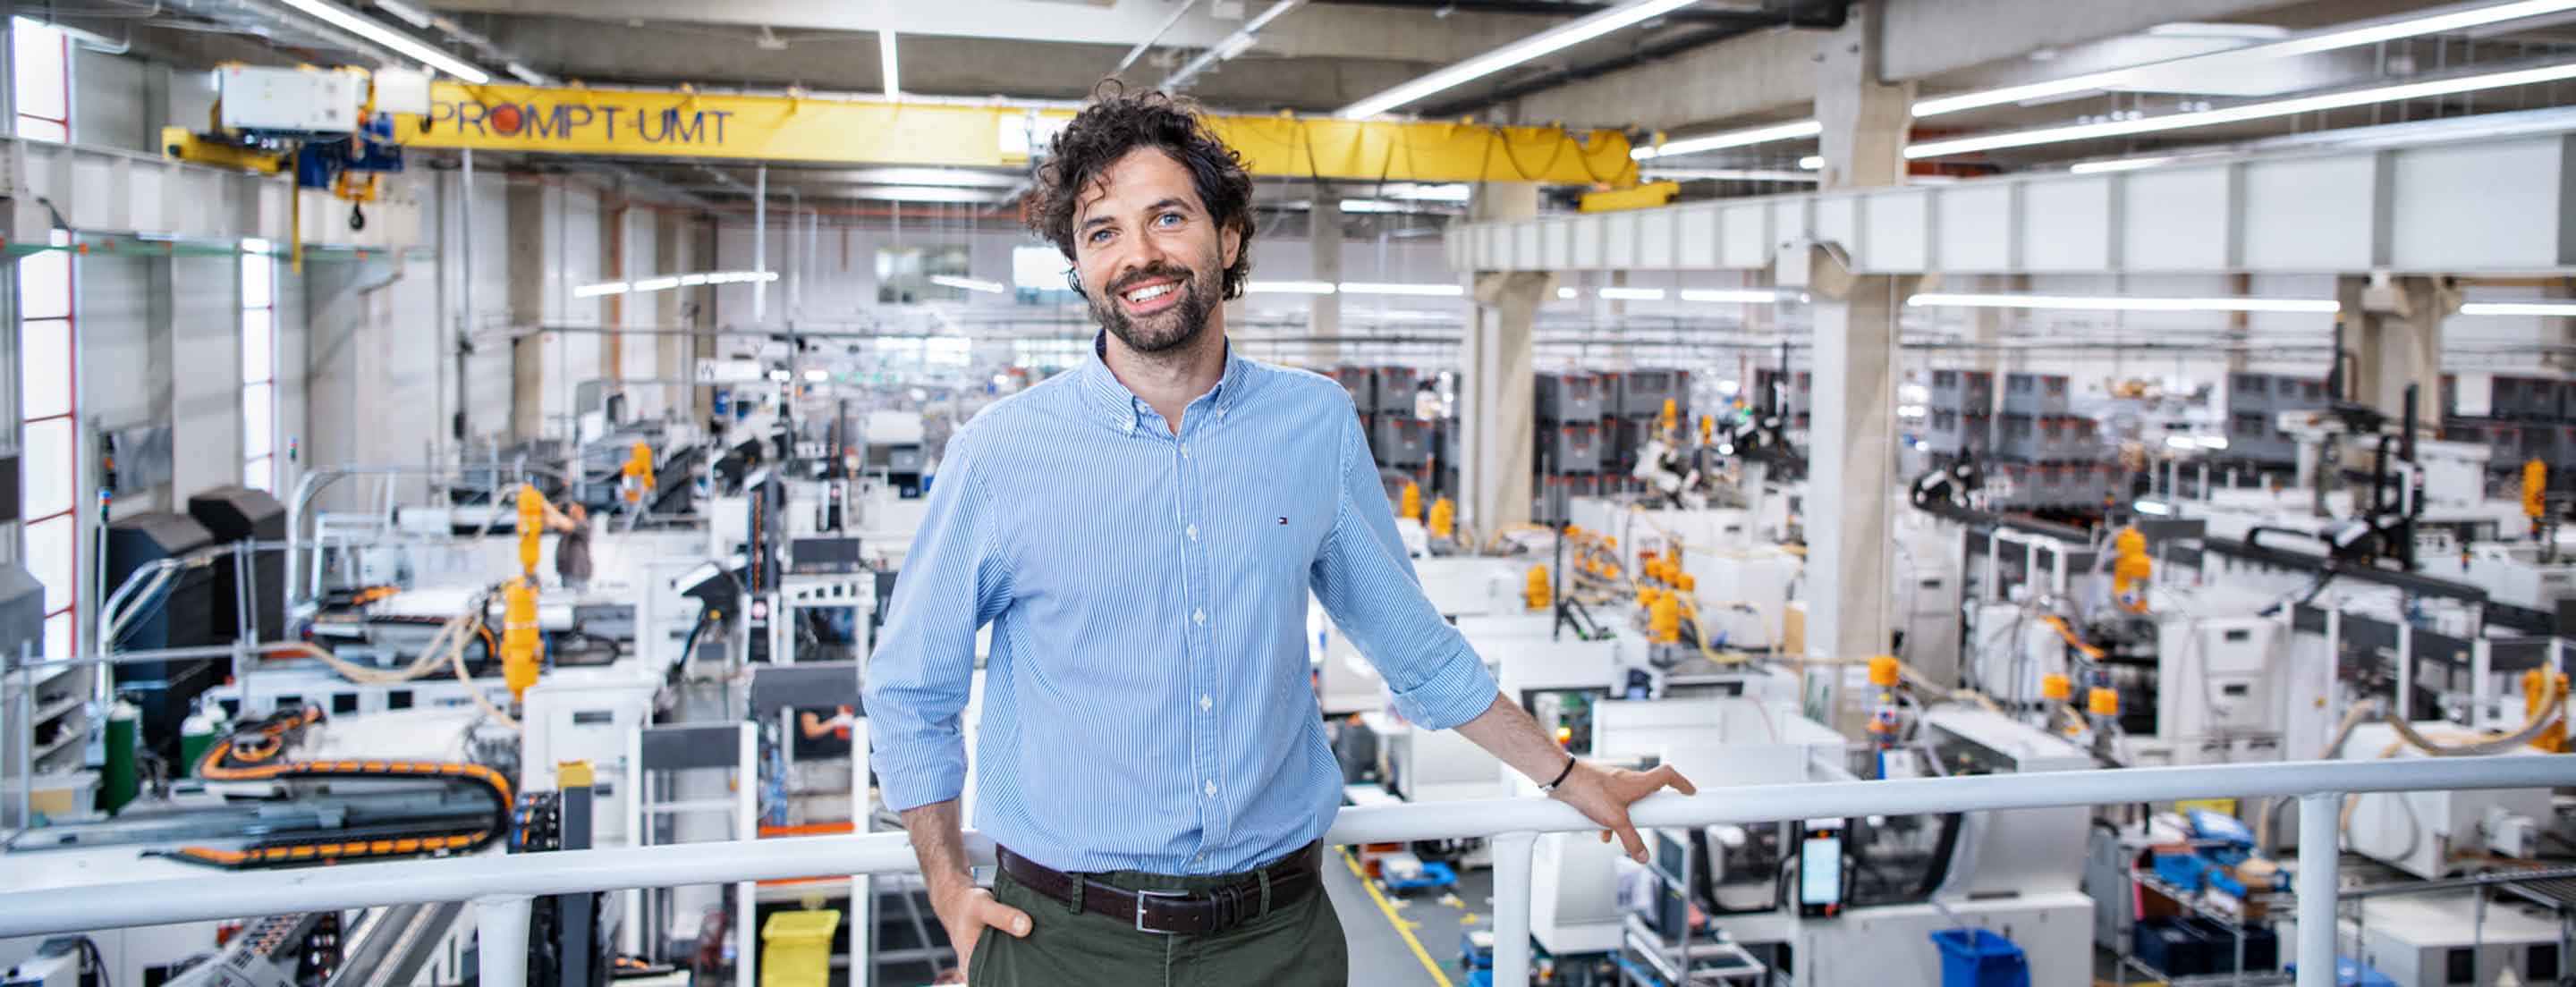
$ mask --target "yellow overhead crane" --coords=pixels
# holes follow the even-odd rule
[[[718,160],[977,167],[1018,167],[1074,114],[1068,109],[941,101],[884,101],[575,87],[477,86],[442,81],[432,85],[430,113],[394,115],[394,140],[402,147]],[[1253,175],[1354,181],[1453,182],[1525,182],[1622,188],[1636,185],[1637,171],[1626,135],[1613,131],[1570,132],[1552,127],[1510,127],[1461,122],[1383,122],[1285,116],[1211,115],[1211,129],[1240,153]]]

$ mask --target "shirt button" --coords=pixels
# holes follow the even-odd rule
[[[1185,442],[1179,446],[1180,455],[1185,458],[1189,457],[1190,453],[1189,447]]]
[[[1203,694],[1199,703],[1201,710],[1206,711],[1212,709],[1212,697],[1208,695]]]
[[[1196,609],[1193,614],[1193,622],[1203,626],[1206,622],[1205,614],[1203,609]]]
[[[1209,780],[1204,783],[1203,790],[1206,796],[1212,798],[1216,795],[1217,789],[1216,783],[1212,780]]]
[[[1186,532],[1188,538],[1193,541],[1199,540],[1198,530],[1194,524],[1187,527]]]

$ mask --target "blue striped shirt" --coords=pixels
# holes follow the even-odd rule
[[[967,764],[960,729],[980,627],[993,624],[979,746],[975,827],[1010,849],[1057,870],[1206,874],[1242,872],[1321,837],[1339,806],[1341,777],[1311,691],[1304,628],[1310,590],[1391,686],[1400,712],[1421,728],[1447,729],[1485,712],[1499,691],[1479,658],[1421,594],[1348,393],[1327,377],[1229,356],[1221,382],[1184,409],[1181,435],[1116,379],[1095,352],[1081,367],[988,407],[953,435],[865,676],[866,711],[883,801],[896,812],[959,797]]]

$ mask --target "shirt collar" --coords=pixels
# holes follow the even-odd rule
[[[1121,382],[1105,364],[1105,332],[1095,333],[1094,344],[1079,373],[1082,389],[1108,425],[1131,434],[1142,425],[1150,408]],[[1229,339],[1227,343],[1225,372],[1213,389],[1199,400],[1209,402],[1221,421],[1230,408],[1239,402],[1249,389],[1251,362],[1233,350]]]

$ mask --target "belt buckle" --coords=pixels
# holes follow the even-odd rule
[[[1145,924],[1146,902],[1151,898],[1185,898],[1189,896],[1189,892],[1177,890],[1135,890],[1136,906],[1134,918],[1134,928],[1140,932],[1159,935],[1176,935],[1180,933],[1148,928]]]

